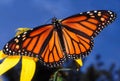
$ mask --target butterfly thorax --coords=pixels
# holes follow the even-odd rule
[[[52,23],[56,30],[57,28],[58,30],[61,29],[61,24],[60,20],[59,20],[55,17],[52,18]]]

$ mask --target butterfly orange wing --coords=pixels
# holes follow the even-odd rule
[[[54,29],[53,25],[45,25],[43,26],[42,26],[35,28],[32,30],[28,30],[28,31],[21,34],[17,36],[8,42],[4,47],[4,51],[6,54],[13,55],[22,55],[35,57],[39,58],[40,62],[49,67],[53,67],[58,66],[62,63],[65,58],[64,57],[64,53],[63,55],[62,49],[60,43],[60,39],[59,41],[58,35],[56,31],[54,31]]]
[[[61,21],[62,25],[63,36],[65,44],[66,50],[67,53],[70,58],[79,58],[87,55],[90,50],[92,49],[93,45],[93,37],[94,37],[104,28],[106,28],[104,27],[115,19],[115,14],[112,12],[110,11],[100,10],[98,11],[92,11],[86,12],[72,16],[69,17]]]

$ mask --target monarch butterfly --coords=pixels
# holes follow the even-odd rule
[[[58,19],[54,17],[52,20],[51,24],[42,25],[27,31],[15,37],[11,40],[4,46],[3,51],[5,54],[12,55],[23,55],[28,56],[35,57],[39,58],[40,62],[46,66],[49,67],[56,67],[61,65],[65,60],[69,58],[74,59],[81,58],[85,56],[90,52],[93,47],[93,39],[104,27],[110,23],[115,19],[116,15],[114,12],[105,10],[98,10],[96,11],[91,11],[85,12],[68,17],[62,20],[56,20]]]

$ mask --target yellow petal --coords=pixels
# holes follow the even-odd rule
[[[82,59],[75,59],[75,60],[80,67],[84,65],[83,64]]]
[[[0,51],[0,60],[1,60],[6,57],[9,55],[5,55],[1,49]]]
[[[34,60],[33,61],[33,57],[23,56],[22,59],[22,69],[21,74],[20,81],[31,81],[31,79],[32,79],[35,72],[36,66],[36,64]]]
[[[17,36],[21,34],[26,31],[30,30],[30,28],[18,28],[16,33],[16,37]]]
[[[7,71],[12,68],[19,62],[20,58],[20,56],[9,56],[6,58],[5,59],[0,65],[0,76]]]

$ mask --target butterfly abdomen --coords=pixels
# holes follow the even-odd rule
[[[60,21],[58,20],[56,20],[58,19],[54,17],[52,20],[52,23],[56,32],[58,33],[58,35],[60,42],[61,48],[65,55],[66,55],[65,43],[64,42],[63,37],[62,26]]]

